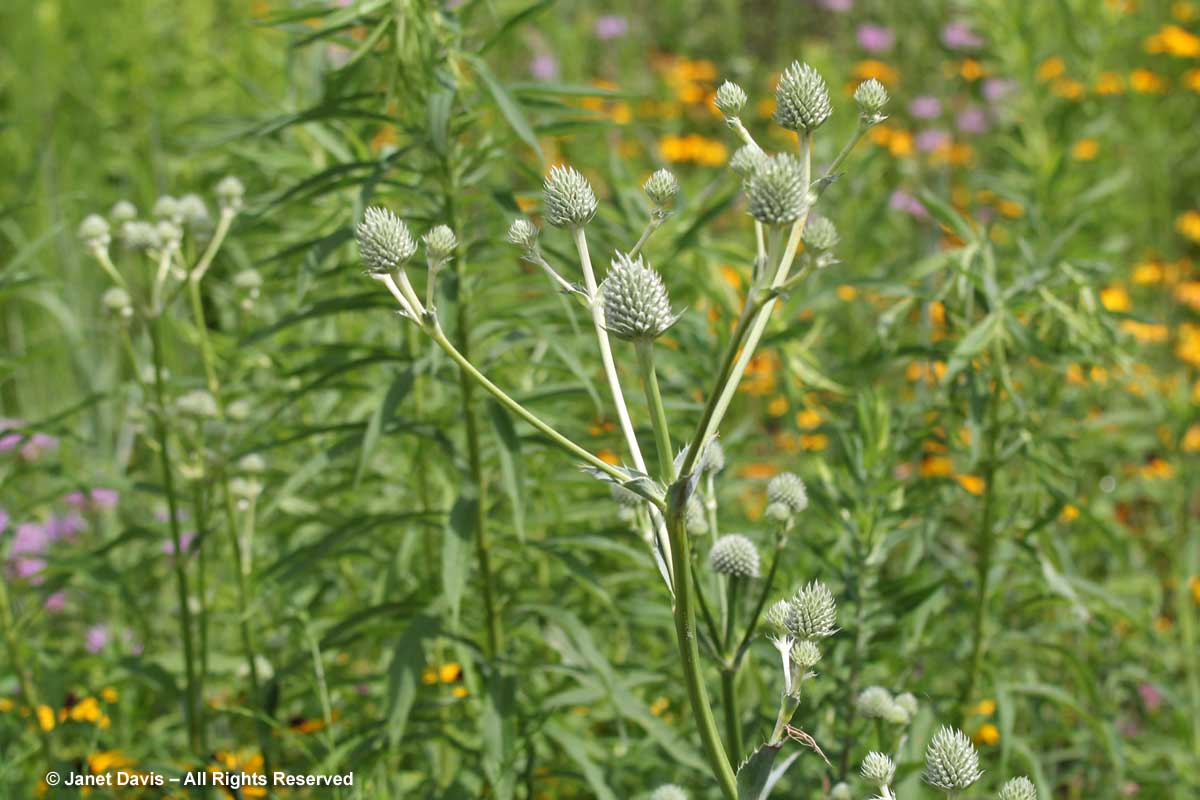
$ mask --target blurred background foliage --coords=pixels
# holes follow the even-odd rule
[[[891,118],[856,149],[822,204],[841,232],[840,263],[820,272],[778,312],[722,433],[730,463],[719,484],[724,530],[744,530],[764,548],[764,481],[785,468],[808,480],[812,505],[785,553],[778,593],[816,577],[839,595],[841,628],[798,717],[833,762],[802,754],[784,788],[820,797],[875,746],[898,749],[900,796],[918,796],[920,752],[937,723],[960,723],[983,751],[985,793],[1011,774],[1029,773],[1046,797],[1191,797],[1200,786],[1200,656],[1195,631],[1200,590],[1194,481],[1200,289],[1192,264],[1200,238],[1195,123],[1200,96],[1200,8],[1195,3],[1121,0],[736,3],[416,2],[291,3],[16,0],[0,10],[0,338],[0,414],[26,445],[39,433],[54,440],[28,458],[6,447],[0,473],[8,530],[65,519],[68,492],[115,488],[120,504],[82,518],[82,534],[54,544],[38,580],[11,579],[16,619],[51,724],[15,697],[0,714],[0,787],[26,793],[42,772],[36,731],[51,733],[56,758],[95,769],[261,768],[265,758],[294,772],[356,771],[355,797],[639,797],[669,779],[709,797],[668,630],[670,609],[645,548],[600,487],[484,398],[466,396],[453,365],[393,316],[388,298],[362,278],[350,231],[367,203],[387,204],[420,231],[446,221],[463,242],[440,313],[448,331],[502,387],[592,449],[616,460],[622,451],[586,321],[502,240],[512,217],[537,213],[543,171],[567,160],[593,180],[602,208],[588,232],[596,260],[635,241],[648,211],[638,189],[653,168],[670,166],[685,186],[675,214],[645,251],[687,313],[659,357],[668,413],[679,431],[695,420],[747,280],[754,240],[727,159],[737,145],[710,101],[721,79],[737,79],[751,94],[746,121],[771,150],[792,146],[770,119],[776,75],[797,57],[818,66],[832,87],[838,112],[817,138],[816,164],[828,164],[855,125],[848,94],[870,76],[892,91]],[[176,426],[180,466],[202,464],[189,519],[208,558],[207,751],[186,753],[178,708],[182,669],[164,524],[143,396],[98,297],[108,284],[75,236],[80,218],[127,198],[148,211],[159,194],[204,193],[228,172],[247,183],[247,204],[203,296],[226,404],[243,403],[244,416]],[[227,562],[215,481],[250,453],[265,459],[261,497],[237,514],[254,529],[250,611],[239,611]],[[769,643],[757,642],[742,684],[751,740],[770,728],[779,678]],[[205,386],[194,326],[182,306],[166,320],[171,397]],[[853,697],[870,684],[916,693],[923,709],[905,730],[859,718]],[[258,695],[248,689],[236,623],[249,617],[266,681]],[[547,231],[542,246],[557,265],[573,262],[568,238]],[[251,267],[263,277],[262,294],[251,304],[233,277]],[[0,699],[15,692],[16,674],[0,672]]]

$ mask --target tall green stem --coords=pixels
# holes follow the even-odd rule
[[[725,712],[726,744],[734,760],[740,760],[744,752],[744,743],[740,720],[740,713],[736,690],[737,667],[723,666],[721,672],[722,703]]]
[[[149,330],[152,346],[155,397],[157,408],[154,416],[156,436],[175,556],[173,562],[176,579],[181,631],[183,640],[186,684],[185,721],[188,731],[189,746],[195,751],[199,750],[200,735],[197,726],[197,691],[192,634],[192,624],[186,570],[186,562],[178,518],[178,506],[171,463],[168,430],[166,422],[167,411],[163,375],[164,357],[162,344],[161,317],[150,319]]]
[[[675,479],[674,468],[673,449],[670,441],[669,430],[655,367],[652,341],[639,341],[635,345],[641,375],[654,433],[660,469],[660,476],[666,484]]]

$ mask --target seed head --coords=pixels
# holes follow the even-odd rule
[[[784,128],[795,131],[812,132],[833,114],[828,89],[824,80],[813,67],[797,61],[792,63],[782,75],[776,89],[776,104],[775,121]]]
[[[736,173],[745,179],[749,179],[761,169],[769,159],[765,152],[756,145],[748,144],[742,146],[735,151],[729,162],[730,168]]]
[[[207,227],[211,220],[208,209],[204,201],[199,195],[193,193],[185,195],[178,200],[178,213],[183,222],[192,229],[203,228]]]
[[[80,238],[90,250],[106,250],[111,240],[110,225],[104,218],[97,214],[90,214],[80,222],[78,233]]]
[[[808,220],[803,233],[803,241],[807,248],[818,252],[831,250],[837,245],[839,238],[836,227],[827,217],[817,216]]]
[[[656,206],[661,208],[668,206],[679,191],[680,187],[677,179],[668,169],[659,169],[653,173],[643,186],[645,193]]]
[[[370,207],[366,211],[362,222],[357,226],[356,233],[360,255],[369,272],[376,274],[388,274],[401,266],[415,253],[417,246],[406,224],[390,211],[380,207]]]
[[[218,205],[221,210],[236,213],[242,209],[245,190],[241,181],[236,176],[228,175],[220,180],[214,189],[218,200]]]
[[[882,83],[876,79],[872,78],[859,84],[854,94],[854,98],[858,106],[862,122],[867,125],[875,125],[885,120],[886,116],[882,114],[882,110],[889,100],[888,92]]]
[[[127,200],[121,200],[114,204],[109,213],[110,220],[116,225],[136,219],[138,211],[135,205]]]
[[[727,117],[737,117],[749,98],[743,88],[737,84],[730,81],[724,81],[716,91],[715,100],[716,107]]]
[[[780,154],[770,158],[764,157],[763,163],[754,171],[750,173],[746,187],[750,215],[762,223],[779,225],[792,223],[802,215],[808,202],[808,188],[804,183],[802,166],[798,160],[788,154]]]
[[[102,305],[109,312],[122,317],[128,317],[132,315],[132,304],[131,299],[127,291],[120,287],[111,287],[102,294]]]
[[[895,774],[895,765],[891,758],[882,753],[872,751],[866,756],[861,766],[861,774],[868,783],[877,788],[883,788],[891,783]]]
[[[650,800],[688,800],[688,795],[682,788],[674,784],[667,784],[659,787],[650,795]]]
[[[179,201],[171,195],[161,195],[155,202],[152,212],[153,216],[160,219],[175,220],[181,217]]]
[[[440,263],[447,261],[452,255],[457,246],[457,241],[454,233],[447,225],[437,225],[424,235],[422,239],[429,257],[432,261]]]
[[[796,593],[791,602],[792,612],[789,622],[789,628],[792,635],[798,639],[817,639],[829,637],[835,633],[836,613],[836,603],[829,589],[820,581],[812,581]]]
[[[891,694],[888,690],[880,686],[869,686],[858,695],[856,702],[859,713],[866,718],[879,719],[885,718],[889,711],[895,704]]]
[[[518,218],[513,221],[507,232],[507,240],[511,243],[520,247],[527,253],[535,251],[537,247],[539,231],[538,227],[526,218]]]
[[[715,572],[733,577],[751,578],[759,576],[759,553],[750,539],[740,534],[727,534],[719,538],[713,545],[709,554],[709,564]]]
[[[572,167],[568,166],[564,167],[556,166],[551,169],[544,182],[544,203],[546,221],[557,227],[582,227],[592,219],[597,209],[597,200],[591,185],[584,176]]]
[[[1038,800],[1037,789],[1030,779],[1024,776],[1009,779],[1001,788],[998,795],[998,800]]]
[[[793,647],[791,655],[794,662],[803,672],[809,670],[821,661],[822,655],[818,645],[814,641],[808,640],[803,640],[795,643]]]
[[[978,755],[969,739],[962,731],[948,727],[942,727],[933,737],[927,747],[925,758],[925,768],[922,776],[926,783],[948,792],[964,790],[978,780],[982,774],[978,762]]]
[[[657,338],[677,321],[678,316],[672,313],[667,291],[659,274],[645,264],[641,256],[633,259],[619,252],[611,264],[611,270],[599,289],[605,317],[605,325],[608,331],[619,338],[632,341],[647,341]]]
[[[806,487],[802,479],[793,473],[785,472],[775,476],[768,484],[767,493],[769,502],[785,505],[792,513],[800,513],[808,507],[808,499]]]

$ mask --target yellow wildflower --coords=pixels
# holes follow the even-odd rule
[[[1079,517],[1080,511],[1076,506],[1071,504],[1066,504],[1063,508],[1060,514],[1060,520],[1065,523],[1070,522]]]
[[[1065,72],[1065,63],[1061,57],[1053,56],[1043,61],[1038,67],[1036,71],[1036,77],[1039,81],[1048,82],[1062,76]]]
[[[817,452],[825,449],[828,444],[828,438],[825,434],[803,434],[800,438],[800,444],[805,450]]]
[[[1194,92],[1200,92],[1200,68],[1195,68],[1185,72],[1181,79],[1184,87]]]
[[[1164,324],[1144,323],[1134,320],[1128,319],[1121,322],[1121,329],[1143,343],[1158,343],[1165,342],[1169,336],[1169,332]]]
[[[96,752],[88,757],[88,768],[94,774],[99,774],[112,769],[122,770],[131,766],[133,762],[118,750]]]
[[[990,716],[996,711],[996,702],[992,699],[984,699],[979,702],[974,709],[976,714],[984,716]]]
[[[947,477],[953,474],[953,464],[949,458],[942,456],[930,456],[922,459],[920,470],[921,477]]]
[[[1130,86],[1134,91],[1145,94],[1160,94],[1165,93],[1167,86],[1166,80],[1157,74],[1145,68],[1134,69],[1130,76]]]
[[[1182,448],[1185,452],[1195,452],[1200,451],[1200,424],[1193,424],[1188,428],[1183,439]]]
[[[1196,243],[1200,243],[1200,210],[1190,210],[1181,214],[1176,218],[1175,225],[1177,231],[1184,236]]]
[[[1097,95],[1107,96],[1119,94],[1124,91],[1124,79],[1119,73],[1111,71],[1105,71],[1100,74],[1096,80],[1094,89]]]
[[[1095,139],[1085,138],[1076,142],[1073,146],[1071,152],[1073,158],[1080,161],[1089,161],[1094,159],[1097,155],[1099,151],[1099,144]]]
[[[1196,18],[1197,14],[1196,4],[1185,0],[1179,0],[1171,5],[1171,10],[1172,16],[1177,20],[1181,22],[1189,22]]]
[[[42,704],[37,707],[36,712],[38,722],[43,731],[49,732],[56,726],[55,717],[53,709],[46,705]]]
[[[857,291],[855,287],[843,284],[838,287],[836,291],[838,298],[846,302],[853,301],[857,296]]]
[[[1108,311],[1115,312],[1126,312],[1132,307],[1132,303],[1127,291],[1122,285],[1112,285],[1104,288],[1100,292],[1100,299],[1102,304]]]
[[[959,64],[958,73],[964,80],[971,82],[977,81],[986,74],[984,68],[977,60],[970,58],[966,58]]]
[[[1070,100],[1078,100],[1083,97],[1085,88],[1081,82],[1072,78],[1066,77],[1062,77],[1054,81],[1051,86],[1051,90],[1055,95]]]
[[[1134,264],[1132,280],[1135,285],[1150,285],[1161,283],[1164,277],[1164,267],[1161,262],[1154,260],[1148,260]]]
[[[986,487],[986,480],[980,476],[969,474],[955,475],[955,480],[967,491],[973,495],[977,496],[982,494]]]
[[[669,706],[669,701],[665,696],[660,696],[651,703],[649,708],[652,714],[659,717]]]
[[[1145,50],[1150,53],[1165,53],[1177,57],[1192,58],[1200,56],[1200,37],[1175,24],[1167,24],[1159,32],[1147,38],[1145,42]]]
[[[1187,281],[1177,285],[1174,290],[1174,296],[1177,301],[1192,308],[1194,310],[1200,310],[1200,281]]]
[[[458,681],[462,678],[462,666],[456,662],[450,662],[441,666],[438,671],[438,677],[441,682],[446,683],[452,683]]]
[[[107,686],[101,689],[100,694],[101,698],[108,704],[113,704],[117,702],[119,698],[119,692],[113,687]]]
[[[860,82],[873,78],[890,87],[898,83],[900,79],[899,72],[893,67],[884,62],[874,59],[866,59],[855,64],[853,70],[853,77]]]
[[[606,448],[601,450],[597,453],[597,457],[601,460],[611,465],[616,466],[620,464],[620,458],[613,450]]]
[[[985,723],[975,732],[972,738],[976,743],[991,746],[996,744],[999,740],[1000,736],[998,728],[993,723]]]
[[[812,409],[806,409],[797,413],[796,418],[796,423],[799,428],[806,429],[811,429],[820,425],[821,421],[821,417],[819,413]]]

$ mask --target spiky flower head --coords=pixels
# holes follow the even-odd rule
[[[369,272],[376,274],[388,274],[402,265],[416,252],[417,245],[406,224],[390,211],[380,207],[369,207],[364,214],[363,221],[357,226],[356,233],[360,255]]]
[[[648,341],[657,338],[677,321],[678,315],[672,313],[668,293],[659,274],[645,264],[640,255],[635,259],[618,252],[609,272],[599,289],[605,317],[605,326],[610,333],[619,338],[632,341]]]
[[[934,734],[926,749],[925,760],[925,768],[922,776],[926,783],[949,792],[959,791],[967,788],[981,777],[982,773],[979,768],[978,755],[969,738],[960,730],[944,726]]]
[[[175,197],[168,195],[163,195],[158,197],[153,207],[152,212],[153,216],[160,219],[177,220],[181,218],[179,202]]]
[[[812,132],[833,114],[827,85],[817,70],[807,64],[796,61],[787,68],[781,77],[776,89],[776,104],[775,121],[784,128],[795,131]]]
[[[715,572],[733,577],[746,578],[758,577],[760,559],[758,551],[751,540],[742,534],[725,534],[717,539],[710,550],[709,557],[710,566]]]
[[[167,249],[173,249],[179,247],[183,235],[183,231],[175,221],[168,219],[162,219],[156,224],[155,228],[161,247]]]
[[[794,513],[800,513],[808,507],[808,499],[806,487],[802,479],[793,473],[785,472],[774,476],[768,484],[767,493],[769,502],[782,504]]]
[[[883,753],[871,751],[864,759],[861,766],[861,774],[866,781],[873,786],[881,788],[890,784],[895,776],[895,765],[892,759]]]
[[[874,77],[859,84],[854,93],[854,100],[858,106],[862,122],[867,125],[875,125],[885,120],[886,116],[882,114],[882,110],[889,100],[889,95],[883,84]]]
[[[791,613],[791,607],[789,601],[785,599],[781,599],[770,606],[765,612],[764,621],[768,627],[778,633],[786,633],[788,630],[788,623]]]
[[[159,236],[155,225],[144,221],[132,220],[123,224],[120,230],[120,236],[123,243],[127,248],[134,250],[145,250],[158,248],[160,244]]]
[[[667,207],[679,192],[680,186],[678,180],[670,171],[664,168],[656,171],[649,177],[643,187],[644,192],[657,207]]]
[[[790,633],[798,639],[816,639],[825,638],[835,633],[836,613],[836,604],[831,592],[826,585],[818,581],[813,581],[797,591],[791,602],[792,612],[789,622]]]
[[[704,451],[701,455],[697,467],[698,471],[702,473],[717,473],[724,469],[726,463],[726,459],[723,447],[718,439],[714,437],[710,439]]]
[[[432,261],[441,263],[447,261],[452,255],[457,246],[457,240],[453,231],[447,225],[437,225],[424,235],[422,239],[429,257]]]
[[[536,250],[538,241],[539,229],[534,223],[524,218],[517,218],[511,224],[507,233],[507,240],[511,243],[520,247],[527,253],[531,253]]]
[[[1038,800],[1037,788],[1028,777],[1020,776],[1009,780],[1001,788],[998,795],[998,800]]]
[[[803,234],[803,242],[807,248],[817,251],[827,251],[832,249],[839,243],[839,236],[835,224],[825,216],[818,216],[808,219]]]
[[[587,224],[595,215],[597,208],[597,200],[591,185],[581,173],[569,166],[554,166],[544,180],[544,204],[546,221],[557,227],[580,227]]]
[[[650,800],[688,800],[688,795],[682,788],[674,784],[667,784],[659,787],[650,795]]]
[[[854,795],[850,786],[844,782],[840,782],[831,789],[829,796],[829,800],[853,800]]]
[[[791,655],[794,662],[803,670],[808,670],[821,661],[822,654],[816,642],[809,640],[804,640],[797,642],[793,646]]]
[[[718,88],[715,95],[715,106],[727,117],[736,117],[740,112],[748,100],[747,94],[741,86],[730,81],[725,81]]]
[[[110,220],[116,225],[136,219],[138,212],[136,206],[128,200],[121,200],[114,204],[109,213]]]
[[[797,159],[786,153],[765,159],[757,169],[750,173],[746,186],[750,216],[763,223],[779,225],[792,223],[802,215],[808,202],[808,188],[804,182],[802,166]]]
[[[236,176],[228,175],[220,180],[215,188],[219,208],[224,212],[235,213],[241,209],[243,205],[245,191],[243,183]]]
[[[102,296],[102,305],[109,312],[122,317],[128,317],[132,315],[133,310],[130,296],[126,290],[120,287],[113,286],[106,290]]]
[[[745,179],[749,179],[763,167],[769,159],[766,153],[757,145],[747,144],[738,148],[730,159],[729,166],[736,173]]]
[[[910,720],[917,715],[919,708],[919,704],[917,698],[910,692],[905,692],[898,695],[894,698],[894,704],[905,712]]]
[[[858,712],[864,717],[872,719],[884,719],[895,703],[891,694],[887,689],[880,686],[869,686],[860,692],[856,700]]]
[[[90,250],[106,250],[111,240],[110,225],[102,216],[96,214],[90,214],[81,221],[78,232],[80,238]]]
[[[892,702],[883,708],[881,718],[886,722],[897,725],[906,725],[911,721],[912,717],[906,709],[898,703],[893,698]]]
[[[179,198],[177,206],[179,217],[185,224],[194,229],[207,227],[211,221],[209,211],[203,199],[198,194],[190,193]]]

